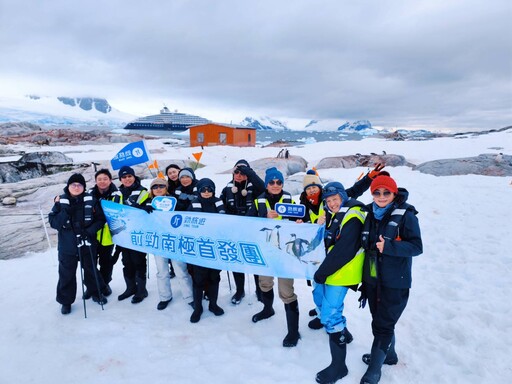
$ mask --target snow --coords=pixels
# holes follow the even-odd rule
[[[282,348],[281,343],[286,333],[284,308],[277,296],[274,305],[276,316],[253,325],[250,317],[263,307],[254,299],[254,280],[246,291],[252,293],[238,306],[233,307],[225,271],[222,275],[219,303],[227,313],[217,318],[206,309],[198,324],[189,323],[191,308],[181,297],[177,283],[172,279],[174,298],[167,309],[159,312],[154,262],[149,258],[148,298],[135,306],[128,300],[118,302],[117,297],[124,289],[121,261],[114,268],[113,293],[104,309],[89,300],[85,320],[80,292],[69,316],[63,316],[55,299],[57,276],[57,251],[53,248],[46,252],[0,261],[0,279],[3,291],[0,297],[0,359],[3,363],[0,383],[138,383],[142,382],[211,383],[314,383],[315,374],[330,363],[328,338],[324,330],[314,331],[307,328],[309,309],[313,308],[311,289],[304,281],[296,281],[295,286],[299,299],[301,340],[296,348]],[[418,210],[425,252],[414,259],[412,288],[409,303],[396,328],[398,366],[383,366],[382,383],[512,383],[512,314],[510,300],[512,260],[509,248],[512,210],[511,177],[465,176],[437,177],[419,173],[407,167],[388,168],[395,180],[410,191],[410,201]],[[403,154],[412,164],[442,158],[474,156],[483,153],[512,153],[511,133],[503,132],[461,139],[446,138],[415,142],[398,142],[370,139],[354,142],[324,142],[289,148],[291,155],[304,156],[313,167],[322,157],[358,153],[382,152]],[[358,309],[357,294],[350,292],[345,300],[345,312],[354,340],[348,347],[347,362],[349,373],[340,383],[358,383],[366,368],[361,359],[361,354],[369,352],[372,340],[369,309]],[[280,148],[250,148],[206,147],[201,160],[206,166],[197,170],[198,177],[210,176],[221,189],[231,176],[218,173],[230,169],[238,158],[252,160],[276,155]],[[76,161],[109,160],[124,145],[59,147]],[[167,148],[162,139],[146,141],[149,149],[165,149],[152,157],[158,159],[190,158],[199,148]],[[349,187],[365,168],[319,170],[321,177],[340,181]],[[359,199],[369,203],[368,192]]]

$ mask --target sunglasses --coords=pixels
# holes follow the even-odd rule
[[[377,191],[372,192],[372,195],[375,197],[379,197],[381,196],[388,197],[390,196],[392,192],[388,191],[387,190],[382,192],[381,194],[381,192],[376,190]]]
[[[233,171],[233,174],[238,175],[238,174],[242,174],[243,173],[239,170],[237,169]]]
[[[135,177],[133,175],[129,174],[125,175],[124,175],[120,178],[123,179],[133,177]]]
[[[150,188],[153,190],[160,189],[164,189],[167,187],[164,185],[160,185],[156,184],[158,185],[154,185]]]
[[[204,187],[200,189],[200,193],[213,193],[213,188],[209,187]]]
[[[268,185],[273,186],[273,185],[282,186],[283,182],[280,180],[273,180],[269,181]]]
[[[333,194],[331,193],[337,194],[339,192],[338,188],[334,187],[326,187],[328,188],[323,188],[323,194]]]

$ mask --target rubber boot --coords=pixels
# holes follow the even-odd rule
[[[395,350],[395,336],[393,336],[392,340],[385,359],[383,364],[390,365],[396,365],[398,362],[398,357]],[[371,354],[367,353],[362,356],[362,360],[365,364],[369,365],[371,360]]]
[[[121,301],[130,297],[136,293],[136,283],[135,278],[124,276],[124,278],[126,285],[126,289],[122,294],[118,296],[118,300]]]
[[[218,297],[219,287],[219,283],[217,282],[215,283],[210,283],[209,287],[208,288],[209,304],[208,308],[210,312],[214,313],[215,316],[220,316],[224,314],[224,310],[220,307],[219,307],[217,303]]]
[[[193,306],[194,310],[190,318],[190,322],[195,323],[199,322],[200,319],[203,312],[202,301],[203,295],[203,291],[202,289],[195,286],[193,288]]]
[[[273,288],[272,290],[271,290],[267,292],[261,292],[261,300],[264,305],[264,306],[263,310],[259,312],[252,317],[252,321],[255,323],[261,320],[263,320],[269,318],[275,314],[275,312],[273,308],[274,294]]]
[[[245,297],[245,292],[244,288],[245,282],[245,274],[243,273],[233,272],[234,282],[235,280],[236,291],[232,298],[231,299],[232,304],[237,305],[241,303],[243,297]]]
[[[375,338],[372,345],[370,363],[367,370],[361,379],[360,384],[375,384],[379,382],[381,377],[381,369],[387,354],[387,350],[390,344],[385,345],[380,338]]]
[[[322,384],[334,383],[344,377],[348,374],[348,369],[345,362],[346,356],[346,346],[345,337],[342,332],[338,332],[329,334],[329,344],[332,360],[330,365],[316,374],[316,382]]]
[[[262,300],[262,292],[260,287],[259,286],[259,277],[258,275],[254,275],[255,287],[256,287],[255,291],[257,300],[260,302],[264,302]]]
[[[141,275],[136,277],[136,292],[131,301],[134,304],[141,303],[144,299],[144,298],[148,297],[148,292],[146,288],[146,277]]]
[[[283,347],[295,347],[297,344],[301,336],[298,330],[299,326],[299,314],[298,301],[296,300],[288,304],[285,304],[285,309],[287,324],[288,333],[283,340]]]

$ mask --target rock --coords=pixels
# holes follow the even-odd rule
[[[382,163],[389,167],[404,166],[415,166],[407,161],[404,157],[400,155],[389,154],[377,155],[376,154],[366,155],[357,154],[355,155],[323,158],[316,166],[317,169],[340,168],[368,167],[373,168],[377,163]]]
[[[265,172],[267,168],[275,167],[281,172],[285,178],[296,173],[301,172],[305,172],[307,167],[307,161],[303,158],[299,156],[289,156],[289,158],[264,158],[253,161],[250,162],[251,167],[264,181],[265,177]],[[232,173],[232,167],[224,172],[225,173]]]
[[[16,199],[15,197],[9,196],[4,198],[3,197],[2,204],[5,205],[16,205],[17,200]]]
[[[446,159],[430,161],[416,166],[414,169],[424,173],[430,174],[438,176],[463,175],[472,174],[492,176],[512,176],[512,156],[500,154],[481,154],[476,157],[452,159]]]

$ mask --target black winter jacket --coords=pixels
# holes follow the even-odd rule
[[[420,255],[423,251],[421,235],[416,209],[411,205],[406,203],[408,196],[407,190],[400,188],[392,207],[380,221],[374,217],[372,204],[366,205],[367,215],[363,231],[362,242],[365,252],[365,258],[363,270],[363,281],[371,285],[379,284],[389,288],[407,289],[411,287],[412,279],[412,257]],[[380,235],[386,238],[383,253],[378,252],[376,245]],[[377,278],[372,277],[372,265],[376,261]],[[404,215],[397,215],[395,210],[405,210]]]

